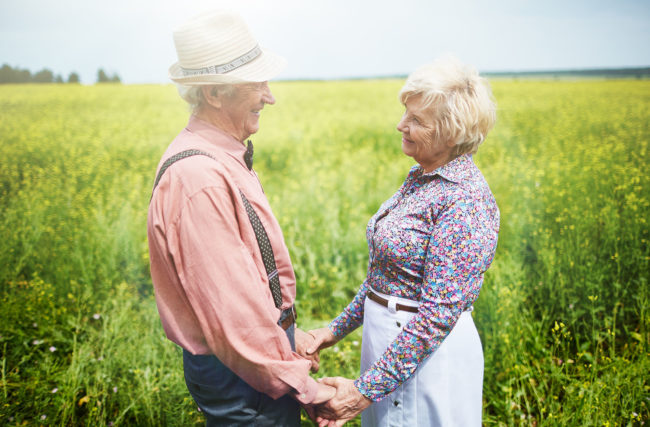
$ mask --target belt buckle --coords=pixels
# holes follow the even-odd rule
[[[390,296],[387,302],[387,308],[390,314],[395,314],[398,310],[397,305],[397,298],[394,296]]]
[[[284,310],[283,314],[287,312],[288,310],[289,314],[281,321],[278,321],[278,323],[282,328],[286,330],[290,325],[295,323],[297,318],[297,313],[295,309],[295,306],[291,306],[291,307]]]

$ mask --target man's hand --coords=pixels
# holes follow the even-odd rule
[[[328,327],[318,328],[320,329],[310,330],[308,333],[313,337],[313,341],[311,345],[307,350],[307,354],[313,354],[323,349],[331,346],[338,342],[339,338],[335,337]]]
[[[354,381],[341,377],[336,377],[332,378],[322,378],[319,383],[336,387],[336,395],[327,402],[322,404],[317,407],[317,420],[319,427],[323,427],[327,426],[332,427],[337,427],[341,426],[351,419],[355,417],[370,405],[373,402],[360,393],[354,385]]]
[[[318,388],[317,393],[314,399],[311,403],[313,405],[323,404],[326,403],[335,397],[337,391],[335,387],[328,385],[323,382],[318,382]]]
[[[315,422],[317,422],[317,418],[316,409],[317,405],[322,404],[328,401],[335,396],[336,390],[335,388],[324,384],[319,382],[318,387],[317,393],[313,401],[309,404],[304,404],[302,405],[305,410],[310,418]]]
[[[314,336],[296,327],[295,332],[295,338],[296,352],[303,357],[311,361],[311,366],[310,370],[314,373],[318,372],[319,368],[320,357],[318,352],[309,352],[308,350],[314,347]]]

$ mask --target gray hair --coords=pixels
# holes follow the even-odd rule
[[[496,121],[496,105],[489,84],[486,79],[479,76],[478,72],[474,67],[464,64],[452,57],[444,57],[430,64],[420,67],[409,76],[399,94],[400,101],[405,105],[410,96],[421,95],[425,106],[435,106],[434,129],[433,135],[434,139],[446,142],[452,141],[457,145],[455,155],[461,155],[467,153],[475,153]]]
[[[178,92],[182,99],[186,101],[190,110],[194,113],[196,113],[202,108],[206,101],[202,89],[205,85],[188,85],[176,84]],[[213,90],[215,89],[227,96],[231,96],[235,94],[236,90],[235,86],[231,84],[218,84],[214,85],[206,85]]]

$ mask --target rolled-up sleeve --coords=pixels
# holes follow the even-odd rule
[[[266,278],[261,277],[250,252],[243,240],[241,232],[242,227],[251,227],[236,215],[234,195],[227,187],[211,186],[202,189],[186,198],[177,218],[171,222],[166,232],[169,253],[188,302],[209,348],[223,363],[255,389],[276,398],[291,392],[300,402],[307,403],[315,396],[317,384],[309,375],[310,362],[293,352],[285,332],[276,323],[279,311],[269,302],[270,294]]]

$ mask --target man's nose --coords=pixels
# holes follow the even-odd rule
[[[275,99],[272,93],[268,84],[268,82],[265,82],[263,87],[263,91],[262,100],[264,103],[272,105],[275,104]]]

